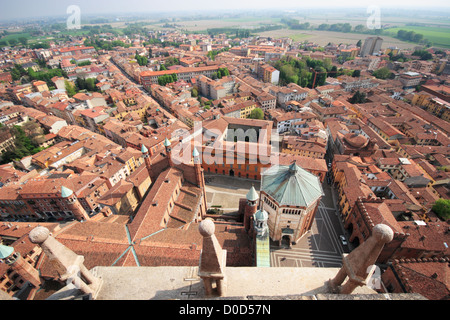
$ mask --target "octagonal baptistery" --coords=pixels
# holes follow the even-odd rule
[[[274,241],[278,241],[281,246],[281,240],[295,244],[306,232],[310,230],[321,199],[324,194],[320,181],[318,177],[302,168],[295,163],[291,165],[285,166],[275,165],[268,169],[262,174],[260,198],[260,209],[265,210],[268,214],[268,223],[270,238]]]

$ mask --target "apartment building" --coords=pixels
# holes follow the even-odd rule
[[[270,94],[265,92],[262,92],[258,94],[257,93],[256,100],[260,105],[262,110],[265,112],[269,110],[274,110],[276,107],[276,97]]]
[[[236,83],[232,76],[223,77],[223,79],[213,80],[205,76],[199,76],[197,83],[200,90],[201,95],[214,100],[222,99],[223,98],[234,93],[235,93]]]
[[[59,48],[61,49],[57,50],[58,53],[63,56],[74,56],[86,54],[91,54],[96,53],[96,51],[94,47],[79,46],[72,46],[74,47]]]
[[[291,83],[284,87],[280,87],[276,86],[270,87],[269,92],[272,95],[276,97],[277,101],[277,106],[284,108],[286,107],[286,103],[290,101],[300,101],[306,98],[310,91],[293,83]]]
[[[280,73],[280,71],[279,71],[273,67],[267,64],[258,64],[256,68],[257,77],[261,80],[266,83],[270,83],[274,85],[278,85],[279,81]]]
[[[310,140],[306,140],[301,137],[291,136],[284,136],[281,145],[281,152],[291,154],[313,158],[318,159],[325,159],[326,149],[325,144]]]
[[[210,66],[194,68],[179,68],[174,70],[154,71],[145,71],[140,74],[140,82],[143,86],[147,88],[154,84],[158,84],[158,78],[164,75],[175,74],[179,80],[183,80],[189,82],[194,78],[199,77],[197,76],[203,75],[207,77],[212,77],[213,73],[217,72],[220,67],[219,65],[213,65],[215,66]]]
[[[348,92],[359,89],[366,89],[373,88],[379,86],[379,83],[375,81],[368,77],[361,77],[357,78],[346,76],[342,76],[337,79],[341,81],[341,85],[344,90]]]
[[[64,141],[55,145],[32,156],[32,163],[43,169],[45,169],[50,167],[54,168],[58,168],[75,160],[82,156],[86,151],[82,144],[78,141],[72,142],[68,141]]]
[[[366,38],[360,53],[361,57],[365,57],[369,55],[379,54],[380,53],[383,40],[381,37],[370,37]]]
[[[0,189],[0,204],[5,213],[15,218],[49,218],[51,217],[59,219],[87,217],[102,210],[97,201],[109,188],[105,180],[93,174],[86,175],[66,175],[65,177],[53,178],[51,177],[28,180],[26,184],[11,184]],[[69,195],[76,197],[76,206],[66,200]],[[68,193],[63,192],[64,188]]]
[[[403,85],[403,89],[410,89],[414,88],[419,85],[422,79],[422,75],[420,73],[414,72],[406,72],[402,74],[401,74],[399,78],[399,80]]]

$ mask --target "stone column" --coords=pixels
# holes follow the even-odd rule
[[[206,214],[207,206],[206,188],[204,175],[204,171],[201,165],[202,161],[201,160],[200,154],[196,148],[194,148],[193,154],[193,158],[194,168],[196,179],[196,183],[199,188],[201,188],[202,192],[203,200],[202,198],[201,212],[199,212],[200,216],[199,219],[204,219]]]
[[[386,244],[392,241],[394,235],[392,230],[389,226],[382,224],[377,224],[372,230],[372,235],[357,248],[347,255],[343,256],[343,266],[335,277],[335,278],[329,280],[328,285],[331,292],[343,294],[350,294],[359,286],[366,285],[368,280],[371,276],[373,271],[373,267],[379,256],[385,244]],[[348,276],[348,280],[342,287],[341,285]]]
[[[206,219],[201,222],[199,226],[199,231],[203,238],[203,246],[201,254],[199,269],[199,276],[203,279],[205,290],[207,296],[213,295],[216,290],[218,296],[225,296],[226,292],[226,280],[224,272],[226,265],[226,250],[223,251],[214,233],[215,231],[215,227],[214,222],[210,219]],[[213,287],[215,283],[216,288]]]
[[[37,227],[30,232],[29,237],[32,243],[39,244],[51,263],[60,269],[61,276],[60,276],[59,280],[73,283],[75,286],[85,294],[91,294],[94,300],[98,293],[102,283],[101,279],[95,277],[91,273],[84,265],[84,257],[77,254],[59,242],[53,237],[50,234],[49,230],[44,227]]]

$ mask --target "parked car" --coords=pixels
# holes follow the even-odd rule
[[[346,239],[345,236],[341,235],[339,237],[341,241],[342,245],[346,246],[348,244]]]

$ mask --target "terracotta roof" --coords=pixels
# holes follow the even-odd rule
[[[181,73],[200,72],[212,70],[216,70],[220,67],[216,65],[214,66],[199,67],[193,68],[187,67],[179,68],[175,70],[152,71],[145,71],[140,74],[141,77],[144,77],[159,76],[168,74]]]
[[[103,195],[99,200],[98,198],[98,203],[110,206],[113,206],[125,196],[133,189],[133,185],[131,182],[123,181],[125,180],[121,180]]]
[[[422,258],[424,259],[406,259],[394,260],[391,268],[395,270],[396,275],[407,292],[419,293],[430,300],[448,300],[450,293],[449,260],[448,258],[434,259]]]
[[[141,204],[140,208],[137,212],[133,221],[129,226],[130,236],[133,241],[150,235],[164,228],[163,219],[170,200],[177,185],[181,183],[182,173],[173,167],[161,173],[148,194]]]
[[[353,133],[349,133],[345,135],[344,136],[344,141],[346,142],[351,146],[358,149],[366,147],[369,142],[369,140],[365,137],[362,135]]]

